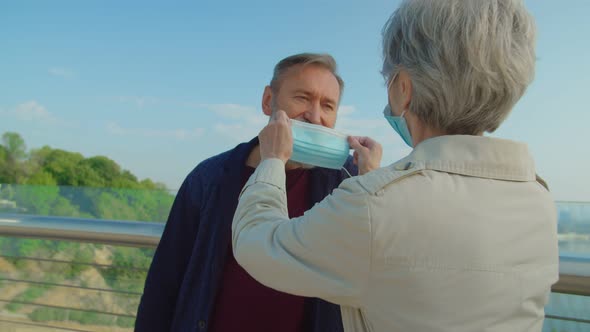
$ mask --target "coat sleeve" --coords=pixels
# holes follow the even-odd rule
[[[329,196],[299,218],[288,219],[284,165],[279,159],[269,159],[262,162],[243,189],[233,221],[232,230],[232,239],[234,255],[239,263],[256,279],[267,286],[280,291],[302,296],[317,297],[342,305],[359,306],[368,281],[370,271],[371,243],[370,221],[367,192],[360,187],[354,178],[347,180]]]
[[[175,199],[164,230],[150,267],[146,280],[144,290],[138,310],[135,325],[135,331],[169,331],[174,317],[175,307],[179,294],[179,289],[185,273],[199,227],[199,207],[197,201],[201,189],[187,178],[181,187]]]

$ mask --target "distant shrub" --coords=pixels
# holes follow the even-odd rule
[[[19,310],[23,307],[23,305],[18,303],[10,303],[5,306],[5,309],[10,312],[15,312]]]
[[[109,326],[115,324],[115,318],[110,315],[102,314],[91,312],[76,311],[72,311],[69,316],[69,321],[74,321],[78,322],[83,325],[102,325]]]
[[[35,310],[27,316],[33,321],[36,322],[59,321],[63,321],[67,319],[67,312],[63,309],[51,308],[42,307]]]
[[[118,317],[116,323],[117,326],[124,328],[133,328],[135,324],[135,320],[134,318],[124,317]]]
[[[13,298],[13,301],[24,302],[28,302],[32,303],[38,298],[42,296],[48,289],[50,287],[44,286],[31,286],[24,291]],[[5,307],[7,311],[15,312],[21,309],[24,305],[20,303],[10,303]]]

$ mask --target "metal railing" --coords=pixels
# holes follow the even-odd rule
[[[140,264],[133,261],[120,265],[114,263],[101,263],[81,258],[70,259],[76,254],[55,252],[44,255],[37,249],[33,254],[0,252],[0,327],[2,331],[18,331],[27,326],[32,330],[71,331],[131,331],[148,267],[146,263]],[[38,216],[0,213],[0,237],[18,242],[16,246],[24,247],[38,241],[59,249],[55,243],[68,244],[71,252],[87,246],[86,250],[112,252],[111,248],[139,251],[143,248],[152,252],[158,244],[164,225],[160,223],[138,222]]]
[[[562,253],[560,256],[560,274],[559,281],[553,286],[552,291],[557,293],[577,295],[590,296],[590,254],[586,255],[574,254],[566,254]]]
[[[0,235],[23,238],[46,239],[83,242],[138,247],[156,247],[162,234],[164,227],[163,223],[124,221],[59,217],[15,214],[0,214]]]
[[[164,228],[164,223],[138,222],[38,216],[14,214],[0,214],[0,236],[19,238],[42,239],[69,241],[141,248],[156,248]],[[590,255],[568,254],[561,254],[560,259],[560,279],[552,288],[553,293],[590,296]],[[132,303],[138,303],[141,292],[105,287],[82,285],[74,283],[60,282],[50,282],[33,278],[24,279],[17,276],[2,275],[0,279],[0,283],[27,284],[28,286],[70,288],[91,292],[111,293],[115,296],[120,296],[133,298]],[[105,315],[114,320],[119,319],[135,320],[135,312],[123,312],[114,310],[78,308],[45,303],[23,299],[8,299],[0,297],[0,303],[10,301],[13,305],[42,307],[48,310],[65,310],[83,312],[90,314]],[[65,261],[53,258],[47,258],[16,256],[10,256],[0,253],[0,259],[18,260],[22,262],[33,261],[38,263],[86,265],[98,270],[103,269],[118,269],[137,270],[147,272],[146,267],[120,267],[103,264]],[[551,319],[575,322],[585,324],[590,324],[590,320],[584,318],[568,317],[548,313],[546,318]],[[14,321],[0,317],[0,322],[10,321],[15,324],[34,325],[49,327],[58,327],[53,325],[36,322]],[[61,330],[84,331],[84,329],[59,326]],[[143,284],[143,279],[136,282]]]
[[[27,238],[62,240],[127,246],[156,248],[164,228],[164,223],[120,221],[73,218],[7,214],[0,214],[0,235]],[[560,259],[560,280],[552,287],[554,292],[560,293],[590,296],[590,255],[586,256],[570,254],[561,254]]]

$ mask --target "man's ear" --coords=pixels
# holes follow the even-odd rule
[[[271,116],[272,112],[272,99],[273,95],[272,94],[272,90],[270,86],[266,86],[264,90],[263,96],[262,99],[262,105],[263,113],[268,116]]]

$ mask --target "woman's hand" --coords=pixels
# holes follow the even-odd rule
[[[349,136],[348,141],[352,149],[354,149],[354,164],[358,166],[360,176],[374,170],[380,168],[380,165],[382,157],[382,146],[377,142],[369,137]]]
[[[259,134],[261,160],[276,158],[280,159],[285,163],[291,158],[293,146],[293,140],[290,119],[284,111],[278,110],[272,115],[268,124],[262,130]]]

